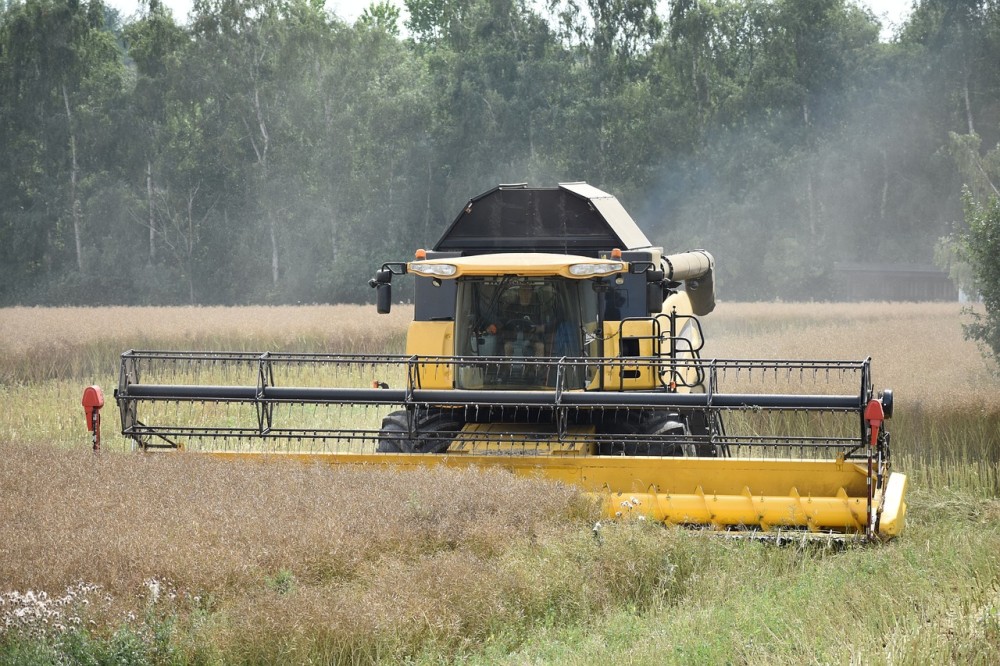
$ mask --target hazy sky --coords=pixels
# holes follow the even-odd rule
[[[867,5],[883,22],[882,38],[887,41],[893,35],[894,27],[900,26],[911,11],[913,0],[856,0],[861,4]],[[371,0],[326,0],[326,6],[346,21],[353,22],[371,2]],[[161,0],[164,4],[172,10],[175,18],[180,22],[185,22],[192,5],[192,0]],[[107,3],[121,11],[124,17],[130,16],[138,10],[139,0],[106,0]],[[403,0],[396,0],[396,4],[402,8]]]

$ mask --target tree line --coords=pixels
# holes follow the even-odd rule
[[[619,197],[653,241],[672,251],[704,246],[717,256],[719,294],[725,299],[825,299],[835,295],[834,262],[930,263],[936,241],[962,223],[962,184],[997,193],[988,148],[1000,142],[1000,13],[997,0],[920,0],[892,42],[879,41],[880,22],[866,10],[842,0],[404,0],[407,20],[389,0],[376,1],[351,25],[325,10],[322,0],[197,0],[185,24],[155,0],[147,0],[136,17],[124,18],[98,0],[0,0],[0,305],[347,302],[372,298],[365,281],[380,262],[410,258],[414,249],[431,245],[469,198],[503,182],[549,185],[583,179]]]

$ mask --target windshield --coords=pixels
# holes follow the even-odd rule
[[[555,365],[537,360],[582,357],[598,357],[600,352],[597,336],[597,297],[590,280],[573,280],[559,277],[527,278],[511,276],[463,278],[458,283],[456,317],[456,355],[467,357],[503,357],[514,360],[499,366],[476,362],[459,373],[457,388],[555,386]],[[566,388],[583,388],[584,370],[579,367],[567,377]]]

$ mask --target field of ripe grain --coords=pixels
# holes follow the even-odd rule
[[[371,307],[0,309],[0,386],[6,398],[0,421],[0,662],[5,663],[560,663],[999,663],[1000,659],[1000,380],[973,344],[961,339],[959,306],[951,304],[723,304],[705,319],[706,357],[859,359],[871,355],[876,386],[894,389],[893,464],[912,479],[907,532],[890,545],[842,550],[729,542],[642,522],[595,525],[596,509],[573,489],[499,473],[435,470],[412,473],[273,463],[233,464],[187,456],[114,453],[129,448],[114,431],[117,414],[111,403],[105,410],[105,454],[90,455],[80,401],[84,385],[101,384],[110,400],[121,350],[145,348],[371,352],[402,352],[408,309],[378,318]]]

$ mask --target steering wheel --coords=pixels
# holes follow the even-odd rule
[[[521,317],[512,319],[506,322],[505,328],[511,330],[526,333],[530,332],[536,327],[528,315]]]

